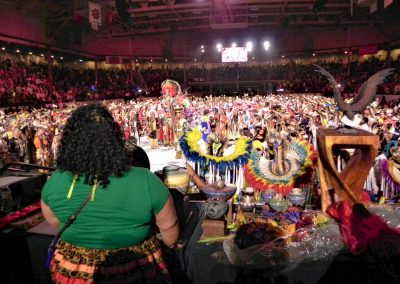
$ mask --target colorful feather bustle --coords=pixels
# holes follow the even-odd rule
[[[400,176],[396,176],[396,174],[393,169],[394,165],[393,166],[394,161],[384,159],[381,162],[382,175],[384,179],[385,183],[385,184],[382,185],[383,190],[383,194],[385,198],[389,198],[394,195],[399,194],[400,194]]]
[[[196,129],[192,129],[183,135],[180,140],[180,146],[185,156],[188,160],[202,165],[206,165],[211,164],[212,166],[217,165],[221,171],[225,171],[225,169],[228,169],[246,164],[250,156],[252,145],[251,140],[246,137],[242,137],[236,140],[234,150],[233,152],[226,156],[214,156],[204,152],[199,145],[202,140],[202,134],[200,130]]]
[[[278,175],[273,172],[272,169],[274,162],[273,160],[267,160],[255,151],[251,153],[250,158],[244,170],[246,181],[255,189],[260,191],[273,190],[280,193],[284,196],[287,196],[292,189],[297,178],[305,174],[307,169],[315,164],[316,154],[314,147],[308,142],[303,140],[295,139],[290,142],[286,151],[286,155],[285,162],[288,167],[288,171],[284,174]],[[266,166],[262,166],[260,162],[261,159],[265,159]]]

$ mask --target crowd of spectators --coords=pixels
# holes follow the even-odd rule
[[[130,70],[116,69],[98,69],[98,81],[96,81],[94,69],[74,69],[63,66],[53,66],[52,71],[52,80],[48,80],[48,65],[32,63],[28,64],[10,59],[0,58],[0,106],[19,105],[41,105],[45,103],[54,103],[98,99],[108,99],[131,98],[137,96],[159,96],[161,82],[168,78],[183,83],[184,79],[184,70],[176,68],[164,68],[160,69],[148,68],[142,68],[135,70],[133,75]],[[329,93],[331,89],[325,77],[316,72],[314,65],[287,64],[285,65],[259,65],[255,66],[235,65],[214,68],[196,67],[191,67],[186,70],[186,78],[191,91],[202,91],[210,93],[210,85],[218,86],[218,82],[225,82],[224,91],[216,87],[213,88],[213,94],[225,94],[230,92],[229,86],[238,94],[260,94],[261,90],[255,86],[244,86],[243,82],[266,82],[272,80],[267,86],[271,92],[298,93]],[[349,71],[347,64],[335,63],[318,63],[334,75],[343,93],[353,93],[374,73],[386,67],[387,62],[373,59],[365,62],[354,62],[350,64]],[[385,94],[393,94],[400,93],[400,73],[394,73],[384,85],[380,86],[378,93]],[[400,60],[390,62],[390,66],[400,70]]]

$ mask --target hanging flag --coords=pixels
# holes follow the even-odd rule
[[[89,10],[89,23],[93,26],[91,27],[97,26],[101,26],[102,24],[102,20],[101,5],[96,3],[88,2]]]
[[[112,25],[113,21],[113,15],[111,11],[109,11],[108,14],[108,24],[111,25]]]
[[[378,8],[377,3],[377,1],[376,0],[374,1],[370,4],[370,13],[373,13],[377,11],[377,6]]]
[[[384,8],[386,8],[391,4],[393,3],[393,0],[384,0]]]

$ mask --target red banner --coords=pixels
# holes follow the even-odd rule
[[[118,56],[106,56],[106,64],[122,64],[122,57]]]
[[[377,46],[375,45],[371,45],[369,46],[360,47],[359,49],[359,53],[360,57],[362,55],[366,55],[375,54],[378,50]]]

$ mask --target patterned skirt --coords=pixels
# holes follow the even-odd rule
[[[56,248],[54,256],[50,267],[53,283],[83,284],[96,283],[170,283],[170,280],[166,265],[161,256],[161,250],[159,242],[156,238],[152,238],[137,245],[125,248],[115,249],[92,249],[75,246],[60,240]]]

